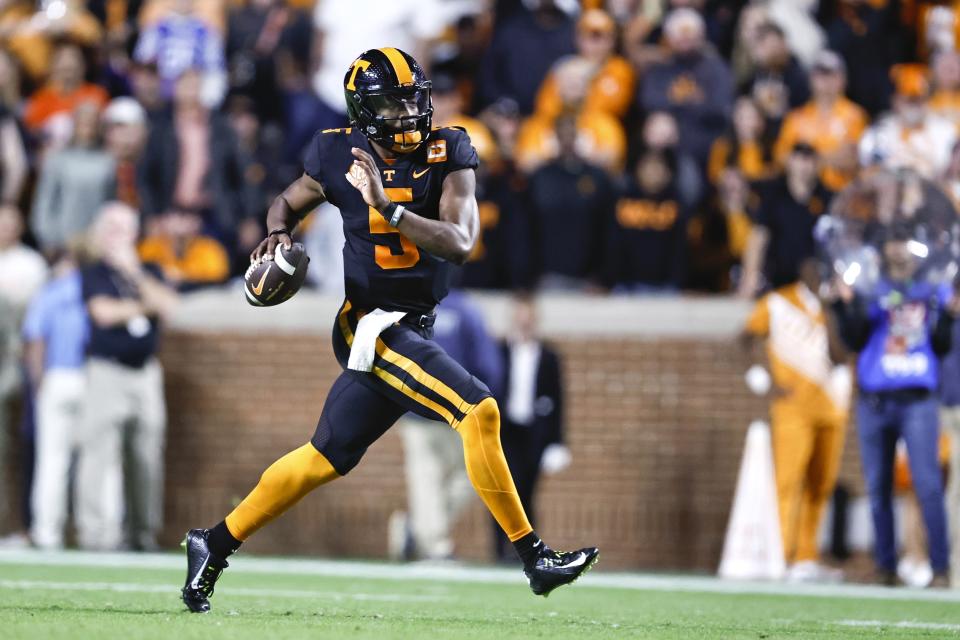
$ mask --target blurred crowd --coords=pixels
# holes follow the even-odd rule
[[[360,50],[390,44],[410,52],[423,63],[433,81],[434,125],[466,127],[483,162],[478,185],[483,235],[462,277],[467,287],[563,289],[596,292],[736,291],[745,296],[792,281],[803,258],[813,253],[812,226],[836,194],[866,165],[910,166],[960,196],[960,156],[953,150],[960,116],[960,33],[955,3],[923,0],[744,1],[686,0],[318,0],[39,0],[5,0],[0,6],[0,199],[20,213],[24,242],[52,264],[105,201],[122,201],[141,213],[140,255],[181,290],[220,283],[243,273],[249,252],[261,237],[264,208],[300,172],[303,149],[316,130],[347,125],[342,87],[343,73]],[[341,231],[333,215],[318,215],[302,231],[324,269],[314,268],[314,286],[336,291]]]

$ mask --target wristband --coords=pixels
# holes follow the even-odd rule
[[[406,210],[402,205],[396,205],[396,208],[388,222],[391,227],[397,227],[401,220]]]
[[[270,237],[276,235],[283,234],[290,235],[290,230],[283,228],[278,228],[268,232],[267,237]]]
[[[403,206],[391,201],[386,205],[381,213],[391,227],[397,227],[403,215],[406,210]]]

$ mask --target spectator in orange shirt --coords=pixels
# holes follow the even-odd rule
[[[555,67],[552,73],[557,78],[558,95],[563,105],[561,111],[564,116],[575,117],[577,129],[577,148],[582,157],[590,163],[615,174],[623,169],[626,150],[626,136],[621,122],[604,111],[589,111],[584,109],[592,75],[592,65],[584,59],[572,56]],[[526,120],[519,131],[516,150],[516,161],[518,168],[527,173],[531,173],[544,164],[556,158],[560,152],[560,145],[556,135],[555,122],[559,119],[535,115]]]
[[[583,104],[583,111],[603,111],[619,119],[624,118],[631,104],[635,82],[634,73],[629,63],[615,52],[617,36],[616,24],[609,14],[601,10],[593,9],[585,12],[578,21],[576,33],[577,57],[590,63],[592,74]],[[535,106],[535,114],[554,119],[563,111],[563,101],[560,96],[561,91],[555,71],[551,71],[539,89]]]
[[[932,61],[932,73],[933,93],[929,101],[929,108],[931,112],[951,121],[955,124],[960,125],[960,53],[953,51],[945,51],[935,55]]]
[[[826,187],[835,192],[847,185],[857,172],[857,143],[867,124],[867,115],[865,111],[845,97],[846,69],[842,58],[834,52],[825,50],[817,56],[811,72],[812,99],[806,105],[790,112],[785,120],[775,147],[775,159],[782,165],[797,143],[806,143],[813,147],[818,154],[821,167],[821,179]]]
[[[10,0],[0,3],[0,48],[15,56],[26,73],[32,80],[41,81],[49,72],[55,39],[68,39],[72,42],[86,46],[95,46],[101,39],[102,29],[96,17],[89,12],[82,0],[67,0],[61,3],[39,2],[28,0]]]
[[[203,222],[201,215],[195,210],[176,206],[161,216],[156,233],[144,239],[139,246],[139,254],[142,261],[157,264],[163,271],[165,280],[182,291],[224,282],[229,274],[229,260],[227,252],[218,241],[201,234]]]
[[[109,102],[109,96],[102,87],[85,81],[86,64],[82,50],[78,45],[70,43],[62,43],[54,50],[48,82],[27,100],[23,118],[25,124],[34,134],[43,133],[53,134],[55,147],[58,143],[65,143],[69,137],[71,114],[81,102],[94,102],[100,110]]]

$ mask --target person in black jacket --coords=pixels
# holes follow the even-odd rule
[[[563,442],[563,393],[561,363],[558,355],[537,336],[537,316],[534,301],[530,296],[522,295],[515,302],[512,332],[502,344],[504,368],[504,379],[500,404],[503,409],[500,437],[505,456],[512,471],[518,494],[528,515],[534,513],[534,494],[541,471],[550,474],[563,470],[570,463],[570,454]],[[494,521],[494,549],[496,558],[501,561],[512,561],[511,545]]]
[[[804,142],[798,142],[793,147],[787,159],[783,175],[755,184],[753,226],[743,254],[743,272],[739,287],[740,296],[750,298],[767,286],[774,289],[797,281],[800,263],[815,254],[814,229],[818,220],[828,209],[833,195],[819,180],[816,149]]]
[[[149,219],[168,211],[174,203],[210,213],[218,238],[232,242],[231,235],[239,220],[249,213],[245,207],[256,206],[256,212],[262,211],[261,202],[245,202],[243,170],[236,137],[228,121],[221,115],[209,112],[200,101],[200,73],[189,70],[177,80],[171,113],[166,117],[160,117],[153,123],[139,168],[141,207],[143,215]]]

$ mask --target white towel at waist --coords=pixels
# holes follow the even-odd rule
[[[348,369],[367,372],[372,372],[375,355],[375,350],[377,338],[385,329],[399,321],[405,316],[406,312],[398,311],[388,312],[378,308],[360,318],[356,328],[348,362]]]

